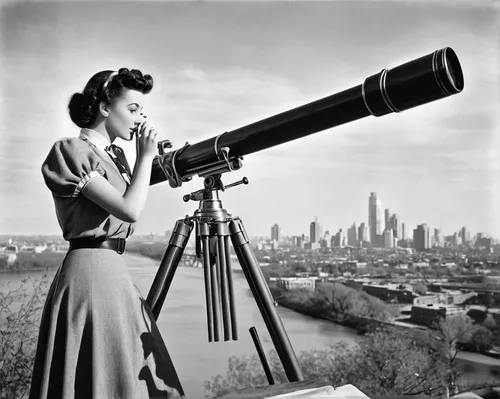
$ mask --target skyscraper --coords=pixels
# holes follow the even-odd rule
[[[347,245],[350,246],[357,246],[358,244],[358,231],[355,222],[353,222],[353,225],[348,229],[347,234]]]
[[[401,239],[401,222],[398,214],[393,214],[392,216],[392,220],[391,225],[392,223],[392,228],[394,231],[394,237],[400,239]]]
[[[419,225],[416,227],[418,228],[413,230],[413,234],[414,248],[417,250],[422,250],[430,248],[430,240],[429,229],[428,225],[424,223],[424,224]]]
[[[394,247],[394,243],[393,230],[391,229],[386,229],[384,232],[384,248],[392,248]]]
[[[435,228],[434,231],[434,242],[436,246],[443,246],[442,238],[441,233],[439,229]]]
[[[312,243],[319,242],[319,241],[321,238],[321,229],[318,221],[316,216],[315,221],[311,222],[310,227],[310,242]]]
[[[369,213],[368,218],[369,228],[370,242],[374,245],[380,245],[380,237],[382,233],[382,220],[381,201],[377,198],[377,194],[371,191],[369,199]]]
[[[385,222],[384,231],[387,230],[389,230],[393,228],[392,225],[392,223],[390,211],[389,209],[385,209],[384,215],[385,217]]]
[[[469,244],[471,241],[471,234],[470,230],[466,230],[468,229],[464,226],[463,226],[460,231],[459,234],[461,237],[463,245],[464,244]]]
[[[341,230],[340,228],[335,237],[336,245],[337,247],[341,247],[341,248],[345,246],[345,237],[344,233],[342,229]]]
[[[366,223],[361,223],[358,229],[358,240],[362,242],[364,241],[368,241],[368,230],[365,224]]]
[[[280,241],[280,228],[278,224],[274,224],[271,228],[271,240],[278,242]]]

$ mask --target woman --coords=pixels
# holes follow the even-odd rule
[[[130,399],[178,397],[182,389],[168,353],[149,308],[132,281],[122,257],[126,239],[131,236],[146,201],[153,158],[157,150],[157,132],[143,114],[143,104],[153,85],[153,78],[136,70],[122,68],[118,72],[103,71],[96,74],[89,80],[82,93],[73,94],[68,106],[71,120],[82,129],[79,136],[56,141],[42,166],[43,177],[53,196],[57,217],[65,239],[70,242],[70,248],[50,287],[42,316],[30,393],[30,399],[87,398],[104,399],[125,398]],[[135,137],[137,157],[132,177],[122,151],[109,148],[116,138],[129,141]]]

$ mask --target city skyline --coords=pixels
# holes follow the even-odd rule
[[[131,2],[116,6],[116,2],[100,2],[98,11],[84,2],[42,2],[5,5],[1,13],[3,83],[0,131],[0,207],[0,234],[60,234],[51,194],[44,183],[39,168],[55,140],[78,135],[79,129],[72,124],[66,110],[70,95],[81,90],[89,78],[99,70],[127,67],[150,73],[156,81],[147,104],[148,118],[158,127],[160,139],[170,139],[177,149],[187,142],[193,144],[358,85],[367,77],[448,46],[456,51],[464,73],[464,92],[405,112],[378,117],[369,117],[244,157],[242,170],[222,176],[225,185],[248,176],[249,183],[221,193],[224,208],[242,219],[249,236],[269,236],[269,223],[278,219],[283,232],[307,231],[315,215],[326,226],[347,228],[354,220],[366,222],[366,193],[377,192],[385,208],[396,210],[410,229],[424,222],[450,232],[465,225],[471,230],[500,237],[497,175],[500,168],[497,154],[499,93],[498,6],[491,1],[421,2],[404,1],[211,3]],[[136,234],[171,230],[177,220],[194,213],[197,203],[183,203],[182,196],[202,188],[202,178],[196,178],[174,190],[164,183],[151,188]],[[135,158],[135,142],[118,142],[133,165]],[[252,24],[240,23],[250,18]]]
[[[321,222],[321,218],[315,216],[314,220],[310,222],[309,230],[306,228],[301,232],[288,233],[283,231],[281,225],[278,221],[273,222],[271,229],[279,228],[281,238],[282,237],[305,236],[310,238],[311,242],[317,242],[317,239],[311,239],[314,224],[314,231],[322,231],[321,238],[328,232],[333,237],[340,229],[347,235],[348,230],[354,225],[358,228],[363,223],[368,232],[368,241],[372,242],[369,232],[369,211],[364,219],[359,217],[353,219],[351,223],[347,226],[326,226]],[[465,228],[469,233],[475,234],[483,234],[497,240],[498,237],[492,236],[489,232],[481,231],[473,231],[463,224],[458,223],[456,228],[448,231],[441,228],[443,227],[434,226],[425,221],[422,221],[413,226],[408,225],[404,220],[404,218],[400,218],[398,213],[394,213],[390,216],[398,215],[399,221],[405,228],[403,239],[413,238],[413,230],[418,228],[423,225],[427,225],[429,229],[434,235],[435,230],[438,230],[441,236],[451,236],[461,231]],[[391,226],[390,229],[398,230],[392,226],[390,221],[388,225],[387,218],[384,223],[380,225],[381,234]],[[378,193],[374,192],[370,192],[369,203],[371,203],[372,195]],[[382,200],[378,199],[378,204],[383,204]],[[388,212],[390,208],[385,208],[384,213]],[[310,231],[309,235],[303,233]]]

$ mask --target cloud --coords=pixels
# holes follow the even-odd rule
[[[194,139],[206,139],[211,135],[234,129],[290,108],[297,104],[302,96],[297,87],[284,76],[261,72],[251,69],[239,67],[229,67],[220,69],[207,71],[199,69],[185,69],[164,78],[168,81],[166,95],[159,105],[154,107],[166,109],[165,115],[170,130]]]
[[[178,72],[178,77],[199,82],[206,82],[208,78],[205,72],[198,68],[188,67]]]

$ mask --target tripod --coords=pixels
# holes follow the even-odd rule
[[[252,250],[241,220],[233,217],[223,208],[218,192],[240,184],[249,184],[246,178],[224,187],[219,174],[207,176],[204,180],[205,188],[184,196],[184,201],[195,200],[200,201],[199,206],[192,217],[187,216],[183,219],[177,220],[167,248],[146,300],[156,320],[158,317],[194,225],[196,226],[196,254],[198,258],[203,258],[204,276],[207,311],[208,337],[209,342],[219,341],[221,337],[220,325],[223,324],[224,341],[237,340],[238,336],[230,256],[229,237],[231,241],[241,267],[273,342],[289,382],[304,380],[299,364],[281,320],[275,308],[275,304],[258,262]]]

